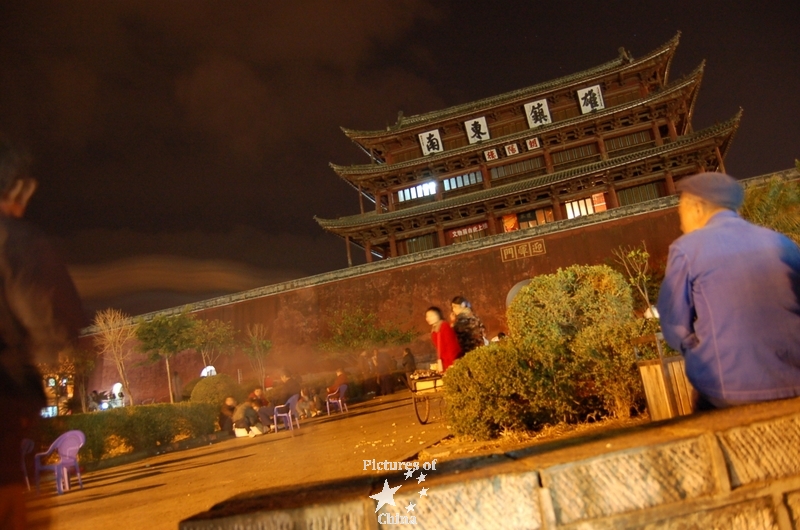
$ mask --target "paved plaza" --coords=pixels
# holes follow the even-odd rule
[[[56,495],[53,482],[45,483],[42,495],[32,494],[30,506],[34,516],[40,519],[49,515],[52,529],[97,528],[122,528],[126,530],[175,530],[181,520],[234,496],[274,487],[302,487],[311,483],[375,473],[363,470],[363,459],[399,461],[412,457],[421,449],[430,445],[448,434],[444,421],[435,415],[427,425],[420,425],[414,414],[409,392],[405,390],[390,396],[350,406],[350,412],[301,421],[301,428],[292,432],[283,431],[254,438],[230,439],[199,448],[165,454],[83,475],[84,487],[81,491],[75,484],[72,490],[61,496]]]

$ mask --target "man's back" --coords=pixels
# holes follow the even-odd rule
[[[800,249],[785,236],[742,220],[733,211],[723,211],[713,216],[706,226],[677,239],[670,248],[668,271],[659,299],[662,329],[668,342],[681,345],[690,379],[702,394],[715,398],[737,401],[754,401],[796,396],[800,393]]]

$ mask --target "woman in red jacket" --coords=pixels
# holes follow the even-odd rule
[[[441,309],[437,307],[431,307],[427,309],[425,317],[428,324],[431,325],[431,337],[437,351],[438,356],[441,361],[442,369],[444,372],[453,364],[456,359],[462,356],[462,352],[455,333],[448,323],[444,319]]]

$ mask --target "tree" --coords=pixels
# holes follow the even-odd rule
[[[756,186],[749,186],[746,190],[743,204],[740,210],[742,218],[754,223],[785,234],[796,243],[800,245],[800,182],[783,179],[777,176],[773,176],[765,184]]]
[[[234,342],[235,332],[232,326],[229,322],[225,322],[216,320],[197,320],[194,331],[194,349],[201,355],[203,364],[205,366],[213,365],[222,354],[230,354],[230,349]]]
[[[415,337],[414,331],[403,331],[389,324],[382,324],[379,320],[377,315],[366,311],[360,307],[354,308],[348,305],[342,309],[332,312],[327,320],[330,333],[328,339],[320,343],[320,347],[332,353],[333,357],[341,357],[343,353],[350,356],[359,350],[376,346],[401,345],[411,342]]]
[[[193,316],[185,310],[176,315],[157,315],[148,321],[140,320],[136,328],[136,337],[139,342],[138,349],[146,354],[151,362],[157,362],[164,358],[166,369],[170,401],[174,404],[174,395],[172,385],[172,377],[169,363],[171,358],[182,351],[192,348],[195,343],[193,332],[197,322]]]
[[[623,266],[627,275],[629,284],[635,289],[644,304],[644,312],[652,307],[649,294],[652,284],[652,276],[649,270],[649,263],[650,255],[647,250],[645,242],[642,241],[641,247],[625,247],[621,246],[611,251],[617,263]]]
[[[94,337],[94,343],[98,349],[100,355],[110,356],[114,362],[121,380],[124,391],[133,404],[134,398],[130,388],[125,365],[132,353],[131,349],[126,347],[127,342],[135,336],[135,328],[127,315],[116,309],[109,308],[96,314],[94,323],[97,331]]]
[[[72,364],[73,368],[73,377],[74,387],[79,396],[81,405],[81,412],[87,413],[87,383],[90,375],[94,369],[96,362],[96,354],[92,351],[77,347],[72,347],[65,352],[66,356]]]
[[[252,325],[248,325],[246,329],[246,343],[243,349],[250,361],[252,367],[260,376],[260,384],[263,388],[264,381],[266,377],[266,362],[268,354],[272,347],[272,343],[267,337],[267,330],[265,326],[261,324],[256,324]]]

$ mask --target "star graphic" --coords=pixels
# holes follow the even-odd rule
[[[385,480],[384,486],[381,492],[377,494],[369,496],[379,502],[375,511],[376,512],[382,507],[386,504],[389,504],[396,507],[394,500],[394,493],[403,486],[402,485],[394,488],[390,488],[388,484],[388,480]]]
[[[419,484],[424,481],[426,476],[424,473],[420,473],[420,474],[417,480],[418,480],[418,484]]]
[[[420,498],[423,496],[427,496],[427,494],[428,488],[422,488],[419,493],[420,494]]]
[[[405,474],[405,479],[411,478],[413,476],[414,470],[412,469],[407,470]]]
[[[406,508],[407,512],[413,512],[416,505],[412,502],[410,502],[408,506]]]

